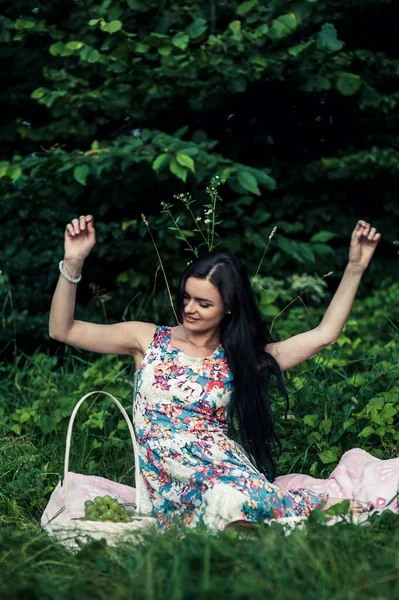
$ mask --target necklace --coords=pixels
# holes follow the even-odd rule
[[[216,347],[220,345],[219,343],[215,344],[198,345],[193,342],[192,341],[188,336],[184,325],[183,323],[183,327],[186,339],[190,341],[194,346],[199,348],[206,347]]]

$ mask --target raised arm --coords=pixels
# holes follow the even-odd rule
[[[96,243],[92,215],[87,215],[74,220],[66,226],[65,235],[65,247],[63,265],[63,271],[66,275],[60,275],[52,301],[49,324],[49,334],[51,338],[79,348],[105,354],[134,354],[145,346],[145,341],[154,328],[153,324],[135,321],[118,323],[110,325],[97,324],[76,320],[74,318],[77,282],[83,267],[84,261]]]
[[[299,364],[328,346],[336,342],[347,320],[362,276],[370,261],[381,237],[374,227],[362,220],[359,220],[352,234],[349,252],[349,260],[340,283],[322,320],[318,326],[310,331],[304,332],[282,341],[270,344],[265,349],[276,358],[282,370],[286,370]]]

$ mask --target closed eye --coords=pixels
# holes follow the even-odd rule
[[[212,305],[208,304],[201,304],[200,302],[200,306],[203,308],[208,308]],[[184,296],[183,296],[185,300],[189,299],[189,297],[187,293],[184,293]]]

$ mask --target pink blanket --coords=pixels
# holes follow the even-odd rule
[[[310,489],[319,492],[325,492],[334,498],[347,498],[364,502],[369,508],[371,512],[380,511],[386,508],[398,514],[399,472],[399,458],[387,460],[381,460],[358,448],[354,448],[346,452],[328,479],[319,479],[303,474],[291,474],[275,478],[274,484],[285,490],[292,490],[300,488]]]

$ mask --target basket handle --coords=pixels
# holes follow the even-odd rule
[[[64,483],[65,505],[68,514],[69,516],[68,487],[68,481],[69,461],[71,442],[74,420],[79,409],[83,402],[90,396],[94,394],[103,394],[109,397],[119,408],[126,421],[132,441],[134,454],[135,474],[136,502],[136,514],[140,517],[140,490],[139,473],[140,469],[139,465],[138,448],[134,430],[131,422],[126,411],[119,401],[110,393],[103,391],[93,391],[88,393],[79,400],[74,409],[71,415],[67,431],[66,446],[64,468]]]

